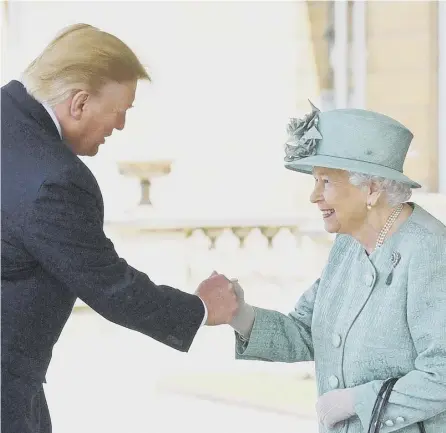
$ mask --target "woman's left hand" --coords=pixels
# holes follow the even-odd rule
[[[356,414],[354,407],[354,393],[353,389],[346,388],[348,389],[342,389],[331,391],[321,396],[317,401],[316,408],[319,421],[322,424],[327,428],[333,428],[336,424],[349,418]]]

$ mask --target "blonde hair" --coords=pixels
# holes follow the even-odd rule
[[[53,106],[67,99],[77,90],[84,90],[94,93],[100,90],[103,85],[110,81],[114,81],[119,83],[144,79],[150,80],[150,76],[133,51],[123,42],[118,38],[97,28],[87,24],[75,24],[64,29],[56,36],[36,59],[27,67],[22,76],[22,81],[29,94],[39,101]]]

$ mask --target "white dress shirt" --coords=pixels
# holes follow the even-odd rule
[[[46,110],[52,119],[58,131],[61,138],[62,138],[61,126],[53,110],[48,104],[44,103],[42,103],[43,106]]]

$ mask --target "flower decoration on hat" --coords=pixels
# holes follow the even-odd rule
[[[317,141],[323,138],[317,128],[320,110],[310,102],[312,109],[311,113],[306,114],[302,119],[291,118],[287,127],[287,131],[289,136],[285,144],[285,162],[292,162],[292,161],[308,157],[316,154]]]

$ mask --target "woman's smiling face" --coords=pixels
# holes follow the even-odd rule
[[[335,233],[352,234],[361,230],[366,222],[367,214],[367,203],[368,193],[367,188],[362,188],[352,185],[349,180],[349,173],[343,170],[315,167],[313,171],[313,175],[315,179],[315,186],[310,198],[311,202],[317,204],[322,213],[323,218],[326,231],[330,233]]]

